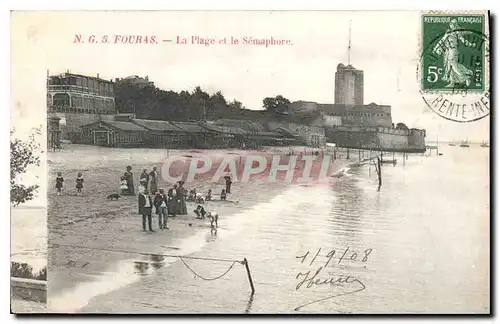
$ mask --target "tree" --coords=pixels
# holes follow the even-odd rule
[[[231,110],[238,111],[242,109],[244,109],[242,103],[238,101],[235,98],[233,101],[229,103],[229,107]]]
[[[268,112],[272,112],[278,114],[282,114],[288,111],[288,106],[291,102],[286,98],[280,95],[279,95],[275,97],[267,97],[263,99],[263,106]]]
[[[19,176],[25,173],[30,166],[40,166],[40,161],[39,154],[40,144],[35,140],[35,136],[41,134],[41,127],[33,129],[32,133],[28,139],[24,141],[14,137],[15,130],[11,130],[10,153],[10,180],[11,204],[15,206],[33,199],[39,187],[38,185],[33,185],[27,186],[19,183]]]

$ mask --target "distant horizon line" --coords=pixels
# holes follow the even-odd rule
[[[464,141],[464,140],[442,140],[436,141],[438,140],[430,140],[425,142],[430,143],[456,143]],[[483,142],[488,142],[491,140],[484,140],[478,141],[476,140],[472,141],[466,140],[468,144],[480,144]]]

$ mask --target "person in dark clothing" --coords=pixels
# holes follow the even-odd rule
[[[150,189],[151,193],[155,194],[156,193],[158,189],[159,176],[156,165],[150,173],[149,172],[150,178]]]
[[[232,177],[228,176],[223,177],[225,178],[226,188],[226,194],[230,194],[231,193],[230,188],[231,190],[231,185],[232,183],[231,178]]]
[[[204,219],[206,216],[206,212],[202,205],[198,205],[194,212],[197,216],[196,215],[196,219]]]
[[[227,198],[225,189],[222,189],[220,196],[221,201],[222,200],[226,200],[226,198]]]
[[[132,168],[131,166],[127,166],[127,170],[124,175],[127,182],[128,192],[129,195],[135,195],[135,191],[133,177],[133,173],[131,172]]]
[[[77,195],[81,196],[82,195],[82,191],[83,185],[84,180],[81,172],[80,171],[77,175],[76,182]]]
[[[140,183],[144,186],[146,190],[148,189],[149,175],[147,171],[147,169],[144,169],[140,176]]]
[[[184,183],[184,181],[179,181],[177,187],[177,215],[187,215],[187,208],[186,204],[187,192],[185,188],[183,187]]]
[[[165,194],[163,189],[159,189],[154,199],[154,203],[158,217],[159,228],[162,229],[168,229],[167,225],[168,211],[167,212],[168,204],[168,198]]]
[[[146,220],[148,221],[149,229],[149,231],[154,232],[152,228],[152,202],[151,197],[144,193],[146,192],[142,191],[142,189],[139,193],[138,198],[138,211],[141,216],[142,214],[142,221],[143,231],[146,231]]]
[[[55,186],[57,190],[57,195],[60,196],[62,195],[62,191],[64,179],[62,175],[62,172],[58,172],[57,174],[56,181],[56,186]]]
[[[174,218],[177,214],[177,185],[174,185],[173,187],[168,190],[168,215],[172,215]]]
[[[212,191],[213,190],[209,189],[207,194],[205,198],[205,201],[211,201],[212,199]]]
[[[196,199],[197,192],[195,187],[194,189],[193,189],[189,191],[189,195],[187,199],[185,200],[190,201],[195,201]]]

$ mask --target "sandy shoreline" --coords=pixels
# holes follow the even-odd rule
[[[48,288],[48,300],[63,300],[71,297],[72,291],[84,284],[92,283],[103,279],[103,273],[118,271],[114,268],[123,265],[123,261],[141,262],[148,261],[148,256],[137,253],[168,254],[192,253],[193,249],[182,250],[182,245],[198,244],[211,240],[209,220],[196,220],[193,211],[197,205],[193,203],[187,202],[188,215],[168,219],[170,230],[159,230],[157,216],[153,214],[153,227],[157,232],[151,233],[142,231],[142,218],[137,213],[137,197],[123,197],[118,201],[109,201],[105,198],[109,193],[117,191],[119,178],[123,173],[127,165],[132,165],[134,174],[134,182],[137,187],[140,172],[144,169],[151,170],[153,166],[160,166],[167,156],[177,155],[192,156],[208,156],[219,161],[225,156],[251,155],[268,156],[277,153],[277,150],[257,151],[218,150],[214,151],[171,151],[138,149],[140,150],[114,149],[84,146],[74,146],[73,151],[69,150],[49,154],[48,230],[48,280],[50,284]],[[266,203],[295,184],[282,181],[270,182],[250,178],[249,182],[234,182],[228,199],[233,202],[207,202],[204,207],[208,210],[216,210],[220,216],[220,231],[224,231],[224,222],[231,217],[261,203]],[[210,180],[218,167],[214,164],[208,177],[200,177],[184,185],[188,189],[196,188],[199,192],[206,193],[209,188],[217,195],[223,187],[223,179],[216,183]],[[57,172],[62,172],[65,179],[64,196],[57,196],[53,184]],[[83,172],[85,181],[83,196],[75,196],[74,179],[78,172]],[[167,188],[171,185],[160,178],[159,188]],[[280,156],[288,153],[289,148],[281,148]],[[265,177],[270,173],[266,170],[260,176]],[[109,282],[117,279],[110,277]],[[278,174],[278,179],[285,176]]]
[[[68,183],[65,196],[56,196],[54,188],[49,188],[48,225],[49,230],[48,241],[49,246],[48,253],[48,300],[69,292],[80,284],[95,281],[103,272],[110,271],[110,267],[124,260],[143,260],[147,257],[132,253],[105,251],[98,249],[128,251],[132,252],[158,254],[163,253],[179,253],[179,243],[201,235],[205,239],[210,240],[210,226],[208,220],[196,220],[193,211],[197,204],[187,202],[188,215],[168,219],[170,230],[158,230],[157,216],[153,214],[153,227],[157,232],[151,233],[142,231],[141,216],[137,214],[137,197],[125,197],[118,201],[107,201],[104,196],[117,187],[117,179],[127,164],[136,165],[129,159],[108,159],[104,157],[93,166],[87,164],[84,160],[73,154],[73,161],[69,160],[70,152],[64,152],[65,157],[57,161],[52,161],[52,166],[49,170],[49,179],[53,179],[56,172],[60,171],[67,175]],[[232,187],[232,194],[227,197],[234,203],[217,201],[205,203],[206,210],[216,210],[220,216],[220,230],[224,231],[224,220],[259,203],[267,202],[273,197],[284,191],[291,184],[251,181],[246,183],[235,182]],[[85,184],[83,197],[75,196],[71,176],[84,169]],[[189,189],[195,187],[201,192],[206,192],[210,187],[217,193],[223,185],[201,180],[185,186]],[[162,152],[154,152],[157,156],[150,158],[154,161],[135,166],[135,178],[138,178],[138,171],[144,168],[150,170],[155,163],[154,158],[161,157]],[[167,188],[166,183],[161,183],[160,187]],[[85,249],[79,247],[88,247],[96,249]]]
[[[141,217],[136,214],[136,197],[130,197],[116,213],[95,218],[89,218],[70,224],[54,227],[50,230],[49,239],[49,262],[48,281],[50,282],[48,294],[49,304],[52,297],[56,297],[73,289],[79,284],[95,280],[102,273],[108,271],[114,266],[125,260],[147,261],[147,257],[133,253],[129,253],[84,249],[79,247],[87,247],[110,250],[114,250],[156,254],[183,254],[181,248],[181,242],[192,240],[194,244],[201,239],[195,237],[202,235],[202,240],[211,240],[209,221],[194,219],[194,203],[187,203],[188,215],[168,219],[170,230],[158,230],[156,214],[153,218],[154,233],[143,232],[141,226]],[[241,201],[237,204],[218,202],[207,203],[206,207],[216,211],[221,215],[219,232],[224,230],[224,222],[232,216],[261,202],[265,202],[286,189],[282,186],[271,187],[266,184],[254,184],[245,188],[235,185],[233,192],[262,192],[255,199],[248,201]],[[65,246],[56,246],[57,242]]]

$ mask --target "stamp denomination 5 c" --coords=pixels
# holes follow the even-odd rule
[[[458,122],[469,122],[481,119],[489,114],[490,107],[489,92],[490,85],[489,70],[489,26],[487,13],[460,13],[434,12],[426,14],[422,14],[421,45],[418,77],[423,98],[427,105],[435,112],[444,118]]]

